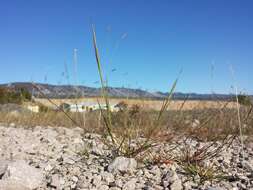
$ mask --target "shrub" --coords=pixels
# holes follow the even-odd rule
[[[13,103],[20,104],[24,101],[30,101],[32,99],[31,95],[27,90],[23,88],[15,90],[10,89],[6,88],[0,88],[0,104]]]
[[[252,101],[249,96],[243,95],[238,95],[238,102],[242,105],[248,106],[252,105]]]
[[[24,100],[32,101],[30,100],[32,100],[32,96],[28,90],[24,88],[21,88],[20,90],[20,94]]]
[[[128,104],[124,101],[120,101],[116,106],[119,110],[121,112],[125,111],[128,107]]]
[[[39,112],[48,112],[52,110],[52,109],[47,106],[46,106],[42,104],[40,104],[39,107]]]

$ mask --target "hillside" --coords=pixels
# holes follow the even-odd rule
[[[61,85],[53,85],[49,84],[35,83],[35,84],[40,90],[36,89],[32,83],[24,82],[14,82],[16,83],[4,84],[0,84],[0,87],[4,87],[14,89],[26,88],[33,96],[38,98],[43,97],[42,93],[50,98],[63,98],[84,97],[95,97],[100,96],[101,90],[100,88],[89,87],[85,86]],[[139,98],[158,99],[162,99],[166,97],[169,93],[159,92],[151,92],[139,89],[134,89],[121,87],[108,87],[109,96],[117,98],[122,98],[126,97],[131,98]],[[222,94],[207,94],[187,93],[183,93],[177,92],[172,96],[176,100],[182,100],[186,98],[190,100],[216,100],[218,99],[223,100],[230,99],[234,95]]]

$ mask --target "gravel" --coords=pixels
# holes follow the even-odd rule
[[[97,134],[85,134],[81,128],[64,128],[42,127],[38,126],[30,129],[26,128],[10,127],[0,126],[0,190],[7,190],[17,189],[22,190],[30,190],[34,189],[41,190],[47,189],[52,190],[56,189],[73,190],[98,189],[105,190],[133,190],[131,189],[156,190],[162,189],[175,190],[199,189],[208,190],[226,190],[253,189],[253,150],[252,146],[244,146],[244,154],[241,153],[241,147],[236,141],[227,149],[223,151],[215,158],[211,160],[206,160],[205,164],[216,164],[219,171],[226,174],[226,178],[216,181],[206,181],[199,183],[200,176],[196,176],[192,177],[185,172],[180,165],[175,162],[155,164],[147,163],[143,163],[133,158],[127,158],[122,156],[114,157],[111,151],[102,143],[101,136]],[[211,142],[199,142],[192,140],[187,143],[193,147],[200,147],[208,144]],[[159,149],[155,149],[151,151],[165,152],[170,149],[170,144],[161,144]],[[176,149],[169,153],[176,155],[180,154]]]

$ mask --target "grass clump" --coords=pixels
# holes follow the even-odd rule
[[[96,35],[95,30],[93,25],[92,29],[93,35],[93,43],[98,71],[101,85],[101,95],[106,106],[106,110],[103,110],[100,105],[101,103],[98,101],[105,128],[105,133],[110,137],[110,142],[104,142],[113,149],[115,155],[123,155],[127,157],[135,157],[139,154],[145,151],[154,145],[151,140],[152,135],[153,135],[158,131],[161,126],[161,119],[164,113],[167,109],[169,105],[171,99],[177,83],[177,79],[174,83],[169,93],[168,97],[164,100],[161,108],[157,116],[150,124],[149,130],[145,137],[145,140],[139,140],[142,136],[138,133],[139,129],[138,123],[134,122],[138,117],[139,112],[140,114],[140,107],[137,105],[133,105],[130,109],[126,109],[127,107],[122,104],[121,115],[123,118],[123,130],[119,133],[115,133],[117,128],[112,121],[112,113],[110,109],[110,105],[109,98],[107,91],[107,86],[103,75],[98,48],[97,46]]]
[[[207,181],[211,182],[218,181],[225,179],[226,179],[226,175],[216,167],[212,165],[208,166],[197,164],[191,164],[189,163],[184,165],[183,164],[182,168],[184,171],[185,175],[192,179],[193,181],[199,185],[201,185],[205,183]]]
[[[215,142],[211,142],[207,144],[202,144],[196,141],[191,143],[191,139],[187,139],[187,138],[176,147],[177,151],[179,154],[173,158],[176,161],[183,171],[184,174],[190,178],[195,182],[200,185],[200,184],[204,184],[205,180],[210,182],[222,180],[227,178],[227,174],[226,174],[216,165],[215,159],[219,157],[221,153],[225,151],[230,146],[233,141],[235,137],[232,136],[228,136],[222,140],[224,141]]]

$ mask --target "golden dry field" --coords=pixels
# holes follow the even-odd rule
[[[171,101],[170,106],[167,108],[170,110],[178,110],[182,108],[182,110],[204,109],[208,109],[210,108],[217,109],[221,108],[225,106],[227,108],[236,108],[236,102],[218,101],[192,100],[188,100],[185,102],[181,100],[174,100],[176,101]],[[131,106],[136,104],[146,109],[160,110],[163,101],[161,100],[150,100],[134,99],[114,98],[110,98],[110,103],[112,104],[116,104],[122,101],[126,103]],[[51,99],[52,102],[59,106],[60,104],[65,103],[77,103],[86,102],[97,103],[97,101],[102,102],[103,102],[102,98],[96,98],[86,97],[88,98],[72,99]],[[52,103],[50,103],[47,99],[37,98],[36,97],[36,102],[41,103],[46,106],[53,107]]]

